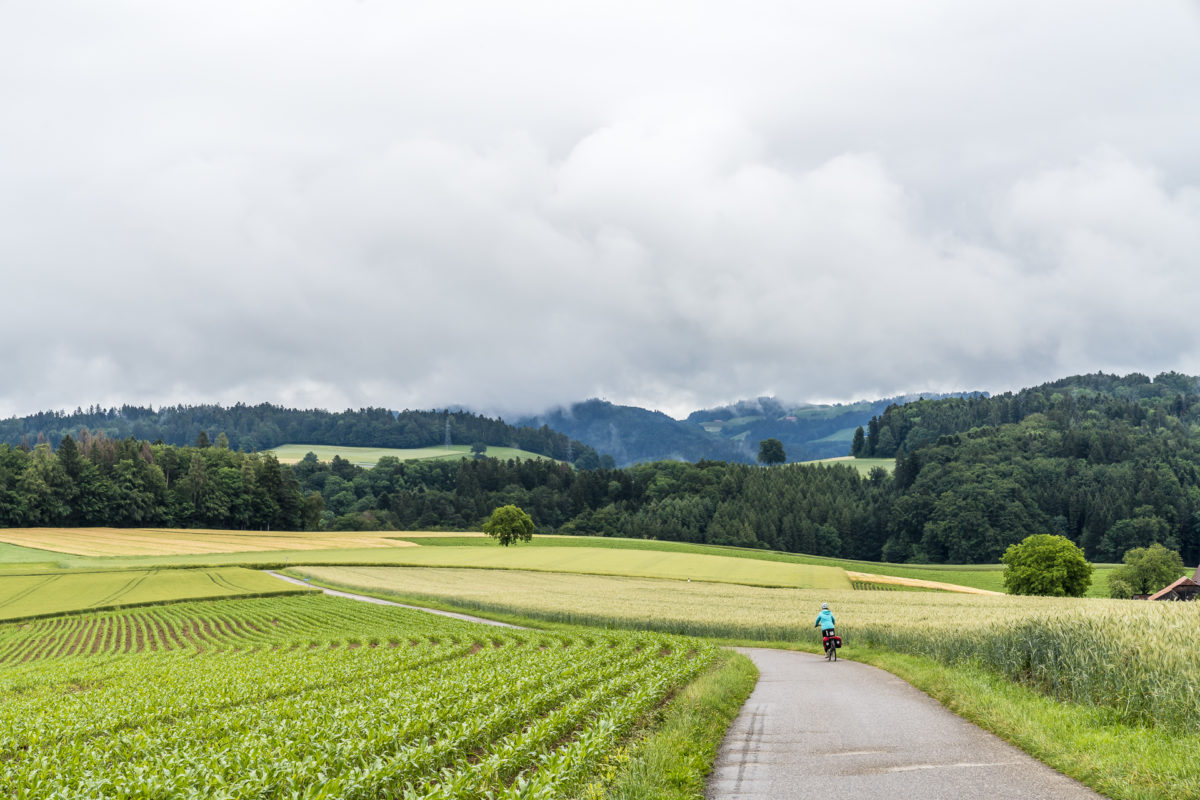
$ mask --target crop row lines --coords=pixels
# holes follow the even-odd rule
[[[486,648],[471,656],[442,662],[417,680],[397,671],[362,681],[221,709],[205,709],[186,719],[161,720],[101,738],[45,740],[43,747],[32,747],[26,730],[23,749],[10,755],[0,773],[0,788],[19,797],[23,787],[37,787],[42,796],[158,797],[173,788],[173,776],[186,768],[189,785],[213,797],[238,797],[269,790],[266,796],[307,797],[378,797],[440,774],[462,755],[496,743],[527,742],[517,752],[537,751],[576,729],[582,720],[636,688],[658,686],[681,671],[662,668],[669,659],[650,647]],[[503,769],[492,766],[493,779],[515,776],[526,764],[502,761]],[[331,762],[339,765],[340,777],[321,776]],[[546,715],[550,721],[541,727],[529,723]],[[145,753],[158,753],[151,766],[144,763]],[[510,676],[524,668],[526,674],[514,682]],[[526,729],[513,740],[512,730]]]

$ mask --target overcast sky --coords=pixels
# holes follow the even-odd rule
[[[455,403],[508,415],[597,396],[675,413],[765,394],[791,400],[850,400],[921,391],[1019,388],[1082,371],[1200,372],[1200,5],[1194,2],[739,2],[383,2],[379,0],[0,2],[0,340],[0,416],[91,405],[270,401],[305,407],[433,408]]]

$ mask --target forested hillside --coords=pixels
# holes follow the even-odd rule
[[[1101,373],[1068,377],[1035,387],[993,396],[976,394],[940,399],[923,399],[902,404],[890,404],[881,416],[874,417],[867,425],[860,445],[853,448],[852,455],[868,457],[890,457],[934,442],[941,436],[969,431],[973,428],[1019,422],[1034,414],[1044,414],[1066,429],[1086,421],[1123,420],[1137,426],[1146,423],[1153,427],[1168,425],[1168,419],[1188,426],[1200,421],[1200,379],[1172,372],[1159,375],[1153,379],[1136,372],[1123,377]]]
[[[1062,533],[1081,545],[1089,557],[1116,561],[1128,548],[1158,541],[1182,552],[1190,564],[1200,560],[1200,397],[1197,379],[1169,372],[1152,379],[1138,373],[1123,377],[1100,374],[1077,376],[1001,396],[917,402],[889,408],[860,440],[860,454],[897,455],[895,501],[885,558],[960,561],[975,552],[993,553],[1028,532]]]
[[[517,428],[500,420],[460,411],[393,411],[377,408],[332,412],[316,409],[300,410],[265,404],[250,406],[240,404],[228,407],[218,405],[168,406],[158,409],[130,406],[107,409],[95,407],[70,413],[48,412],[0,421],[0,441],[29,448],[42,441],[56,448],[64,435],[78,436],[81,430],[112,439],[135,439],[181,446],[195,443],[201,434],[211,443],[224,433],[230,449],[256,451],[291,443],[392,448],[420,448],[444,443],[448,426],[452,443],[514,447],[591,468],[602,464],[595,450],[547,427]]]
[[[540,415],[519,419],[518,424],[533,427],[547,426],[588,444],[599,452],[612,456],[617,465],[626,466],[635,463],[668,459],[687,461],[710,459],[740,462],[753,462],[757,453],[758,441],[753,442],[753,448],[743,441],[728,441],[707,432],[699,426],[676,420],[663,413],[635,407],[617,405],[601,400],[593,399],[564,408],[555,409]]]
[[[887,408],[920,398],[915,395],[845,404],[786,404],[771,396],[693,412],[686,421],[722,439],[742,443],[745,452],[752,456],[757,452],[758,443],[769,438],[778,439],[783,445],[789,461],[805,461],[845,456],[850,452],[855,427],[866,425],[871,417],[881,415]],[[969,396],[960,392],[952,395],[925,395],[932,398]]]

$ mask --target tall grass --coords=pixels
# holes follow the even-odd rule
[[[857,640],[902,652],[928,656],[945,663],[974,662],[1058,699],[1108,708],[1118,721],[1200,732],[1200,683],[1196,678],[1197,655],[1200,651],[1200,607],[1192,604],[1156,604],[1127,601],[1088,601],[1061,605],[1028,600],[1028,612],[1023,618],[1011,619],[1012,607],[993,614],[980,613],[972,619],[925,621],[918,625],[883,621],[851,625]]]

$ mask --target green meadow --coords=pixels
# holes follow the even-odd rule
[[[62,554],[0,542],[0,568],[9,564],[43,564],[56,562]]]
[[[270,450],[281,463],[296,464],[310,452],[314,453],[319,461],[330,461],[336,455],[358,466],[373,467],[382,457],[394,457],[400,460],[456,460],[473,456],[469,445],[457,445],[406,449],[294,444],[285,444]],[[502,459],[543,459],[548,457],[516,448],[488,446],[486,453],[487,457]]]
[[[874,468],[879,467],[890,473],[895,470],[895,460],[891,458],[857,458],[849,456],[845,456],[805,462],[800,463],[811,465],[839,464],[852,466],[862,475],[867,475]]]

